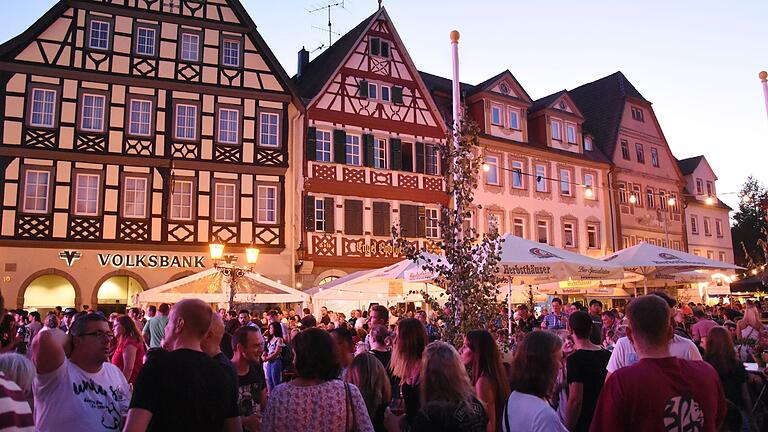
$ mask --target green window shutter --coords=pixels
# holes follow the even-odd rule
[[[371,37],[370,39],[369,37],[370,54],[376,56],[380,55],[381,51],[381,41],[379,38],[375,38]]]
[[[304,198],[304,219],[305,231],[309,232],[313,232],[315,229],[315,208],[314,206],[315,202],[315,198],[307,194]]]
[[[373,145],[374,139],[373,135],[365,134],[363,137],[364,165],[367,167],[373,167],[374,163],[374,150]]]
[[[407,238],[413,238],[417,236],[418,214],[417,206],[401,204],[399,209],[400,223],[400,227],[402,235]]]
[[[420,173],[425,173],[425,147],[424,143],[416,142],[416,163],[415,172]]]
[[[390,203],[386,202],[373,202],[373,235],[378,236],[389,236],[391,223],[390,222]]]
[[[335,218],[334,220],[335,212],[335,198],[329,197],[324,199],[325,219],[325,232],[330,233],[335,233]]]
[[[402,171],[414,172],[413,161],[413,143],[402,143],[401,147],[402,161]]]
[[[307,160],[312,161],[316,160],[316,127],[307,127],[306,146],[306,156]]]
[[[403,104],[403,88],[398,86],[393,86],[392,89],[392,102],[396,104]]]
[[[402,170],[402,153],[401,140],[393,137],[390,141],[390,169],[395,170]]]
[[[358,83],[359,88],[358,92],[360,97],[364,98],[368,98],[369,94],[368,93],[368,81],[366,80],[359,80]]]
[[[363,210],[362,201],[358,200],[344,200],[344,233],[350,235],[363,235]]]
[[[346,164],[346,134],[344,130],[337,130],[339,129],[333,131],[333,144],[334,160],[333,162],[341,164]]]

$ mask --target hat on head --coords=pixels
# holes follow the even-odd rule
[[[69,307],[69,308],[64,309],[63,314],[66,315],[75,315],[77,312],[78,311],[74,308]]]

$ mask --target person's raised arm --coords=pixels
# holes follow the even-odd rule
[[[60,367],[64,362],[71,340],[69,336],[59,329],[55,328],[44,332],[40,332],[33,341],[31,349],[33,362],[39,375],[46,374],[54,371]]]

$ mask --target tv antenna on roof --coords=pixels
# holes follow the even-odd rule
[[[320,30],[328,32],[329,42],[328,46],[332,45],[332,36],[335,35],[340,36],[340,33],[332,31],[331,12],[333,8],[339,7],[343,9],[345,8],[344,1],[346,0],[342,0],[334,3],[330,3],[326,5],[309,11],[309,13],[316,13],[327,9],[328,19],[327,30],[319,27],[312,27]]]

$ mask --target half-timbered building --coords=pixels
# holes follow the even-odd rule
[[[295,246],[286,225],[286,209],[292,206],[293,179],[289,165],[289,150],[293,138],[291,123],[300,124],[302,105],[291,83],[238,0],[61,0],[23,33],[0,46],[0,170],[2,174],[0,230],[3,293],[8,306],[40,307],[125,304],[132,294],[211,265],[206,246],[215,239],[227,243],[227,253],[242,254],[246,245],[255,244],[262,252],[256,271],[291,284]]]
[[[445,125],[386,10],[381,7],[311,62],[305,49],[299,52],[299,69],[295,80],[300,94],[307,106],[304,163],[297,170],[303,201],[301,208],[302,232],[298,271],[304,285],[312,286],[363,268],[380,267],[403,258],[402,253],[391,246],[391,225],[399,226],[406,238],[423,246],[439,236],[438,219],[439,205],[448,203],[436,145],[445,138]]]

